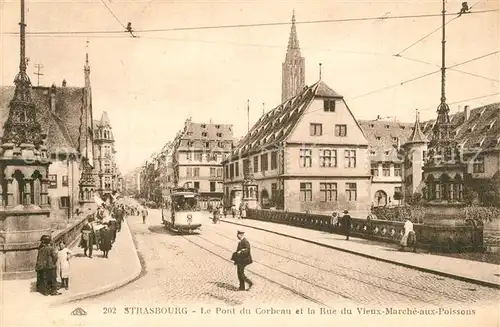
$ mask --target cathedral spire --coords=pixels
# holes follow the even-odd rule
[[[285,60],[282,65],[282,104],[299,93],[305,87],[305,59],[301,56],[295,21],[295,12],[293,12],[292,19],[292,23]]]
[[[292,24],[289,38],[288,47],[288,51],[293,50],[299,50],[300,52],[300,48],[298,39],[297,35],[296,26],[295,11],[293,11],[292,20]]]

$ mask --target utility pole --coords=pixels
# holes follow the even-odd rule
[[[41,85],[40,84],[40,76],[41,76],[45,75],[39,71],[41,71],[42,68],[43,70],[43,65],[39,64],[35,64],[35,69],[36,67],[37,71],[33,73],[36,75],[37,75],[37,86]]]

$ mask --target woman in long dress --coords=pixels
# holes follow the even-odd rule
[[[63,287],[67,290],[69,289],[70,265],[70,260],[73,253],[67,248],[62,241],[59,245],[59,250],[57,254],[57,262],[56,266],[57,276],[57,280],[61,285]]]
[[[400,244],[401,246],[400,251],[402,251],[408,246],[413,247],[413,252],[416,252],[416,240],[415,233],[413,228],[413,224],[411,220],[407,218],[404,225],[404,234],[401,239]]]
[[[112,247],[112,237],[111,230],[107,227],[109,226],[105,224],[103,228],[100,230],[101,238],[100,248],[103,253],[103,257],[108,259],[108,255],[109,251]]]

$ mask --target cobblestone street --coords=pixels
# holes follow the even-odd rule
[[[251,244],[254,263],[247,268],[247,276],[256,283],[250,292],[237,292],[236,268],[229,259],[237,244],[236,233],[239,226],[225,223],[214,224],[207,218],[200,234],[186,235],[177,235],[168,231],[162,226],[159,211],[152,210],[145,225],[139,217],[129,217],[128,222],[146,266],[146,273],[142,278],[118,290],[93,298],[51,309],[57,317],[66,317],[76,307],[84,308],[89,314],[81,320],[99,317],[101,323],[112,324],[113,307],[122,322],[123,314],[128,312],[130,321],[140,318],[131,314],[131,307],[165,307],[189,305],[189,311],[200,313],[201,306],[230,308],[243,306],[264,308],[317,307],[332,309],[343,307],[376,307],[447,308],[491,306],[498,302],[499,294],[497,290],[417,271],[306,243],[301,241],[248,228],[244,229]],[[150,321],[159,319],[142,315],[141,322]],[[58,323],[73,323],[64,319]]]

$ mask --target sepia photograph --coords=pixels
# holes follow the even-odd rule
[[[471,326],[498,327],[500,321],[500,0],[0,0],[0,326],[81,326],[88,327],[143,326]]]

